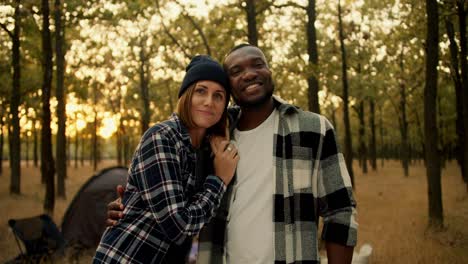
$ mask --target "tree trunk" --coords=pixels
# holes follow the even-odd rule
[[[5,124],[4,123],[3,117],[4,115],[4,110],[2,106],[0,109],[1,110],[0,115],[0,176],[2,175],[3,171],[3,156],[4,138],[4,134],[3,129]],[[3,102],[2,103],[3,105]]]
[[[75,136],[75,140],[74,157],[74,167],[77,168],[78,168],[78,161],[79,145],[79,135],[78,131],[75,125],[75,129],[76,133]]]
[[[51,35],[49,25],[49,5],[48,0],[42,0],[42,12],[43,16],[42,27],[42,33],[43,63],[43,74],[42,97],[42,107],[43,113],[42,117],[41,150],[41,173],[46,180],[46,193],[44,203],[44,209],[47,213],[52,214],[54,210],[55,196],[55,187],[54,183],[55,167],[52,151],[52,136],[50,124],[51,124],[50,97],[51,97],[52,77],[53,66],[52,63],[52,50]]]
[[[116,133],[116,144],[117,142],[116,149],[115,148],[116,152],[117,165],[121,166],[123,164],[122,161],[122,151],[121,153],[122,146],[122,142],[120,132],[120,128],[119,128]]]
[[[37,121],[35,120],[32,122],[34,123],[33,128],[33,141],[34,139],[33,148],[33,152],[34,166],[36,169],[39,165],[38,144],[39,146],[38,133],[36,125]]]
[[[426,154],[426,162],[428,186],[429,214],[429,226],[438,228],[443,226],[443,213],[441,183],[441,174],[439,153],[436,142],[438,142],[438,135],[436,115],[434,109],[436,109],[437,87],[437,74],[439,33],[438,24],[438,8],[436,0],[426,0],[427,23],[426,58],[426,82],[424,92],[424,123]]]
[[[404,49],[403,45],[401,49],[400,60],[400,68],[401,74],[399,87],[400,89],[400,117],[399,117],[401,141],[400,155],[405,177],[409,177],[409,154],[408,131],[408,125],[406,109],[406,88],[403,75],[404,73],[404,63],[403,59],[404,53]]]
[[[421,151],[422,151],[421,155],[423,160],[425,165],[425,152],[426,154],[425,147],[425,139],[424,135],[420,117],[418,112],[417,109],[414,109],[414,110],[416,121],[418,135],[420,139]]]
[[[124,162],[125,164],[129,164],[131,152],[130,151],[130,143],[129,136],[125,134],[123,138],[124,142]]]
[[[375,102],[373,98],[370,98],[369,101],[370,113],[369,118],[370,132],[371,132],[369,145],[369,149],[370,163],[373,170],[376,171],[377,169],[377,159],[376,140],[376,136],[375,131],[376,127],[375,122]]]
[[[381,166],[383,169],[384,165],[384,153],[383,149],[385,145],[384,144],[384,136],[383,138],[384,133],[383,120],[382,106],[380,104],[379,109],[379,125],[380,143],[380,155],[379,155],[381,159]]]
[[[66,154],[67,156],[66,160],[66,164],[67,168],[71,166],[71,159],[72,155],[71,154],[72,150],[72,146],[71,141],[73,140],[69,137],[66,137],[66,144],[67,142],[66,147],[67,149]]]
[[[123,140],[125,132],[122,120],[121,118],[119,121],[119,124],[116,135],[117,144],[119,144],[116,147],[117,159],[118,165],[123,165],[124,163],[124,155],[123,157],[124,149],[124,140]]]
[[[97,132],[98,122],[97,113],[96,109],[94,113],[93,132],[93,136],[92,145],[93,143],[92,150],[92,158],[93,170],[95,171],[97,170],[98,162],[98,137]]]
[[[440,146],[439,152],[439,156],[440,160],[441,170],[445,168],[446,164],[447,154],[447,145],[444,139],[446,136],[446,134],[444,130],[445,126],[445,122],[443,118],[442,108],[441,103],[441,98],[439,95],[436,100],[437,114],[436,120],[438,120],[438,146]]]
[[[64,87],[64,80],[65,62],[64,57],[65,55],[63,50],[64,42],[62,19],[62,7],[61,0],[55,0],[54,8],[55,20],[55,39],[56,43],[55,47],[56,51],[56,86],[57,110],[58,126],[56,148],[57,178],[57,193],[58,197],[64,198],[66,197],[65,182],[67,175],[67,161],[66,144],[67,146],[66,137],[66,101]]]
[[[23,138],[25,146],[25,148],[23,152],[21,153],[24,153],[24,158],[26,167],[29,167],[29,138],[27,134],[28,133],[26,133]]]
[[[359,104],[358,117],[359,115],[359,122],[360,126],[359,127],[359,151],[360,157],[359,157],[362,170],[363,174],[367,174],[368,170],[367,163],[367,151],[366,142],[365,137],[366,139],[365,126],[365,119],[364,104],[364,100],[361,100]]]
[[[98,133],[97,135],[98,129],[98,114],[97,109],[96,107],[98,98],[97,93],[98,93],[97,88],[97,84],[93,84],[93,96],[94,114],[94,118],[92,136],[92,161],[94,172],[95,170],[96,172],[99,159],[98,154],[98,144],[99,146],[98,139]]]
[[[20,0],[15,0],[14,27],[13,34],[11,35],[12,41],[12,57],[13,73],[12,90],[10,106],[11,125],[12,129],[11,133],[9,133],[10,166],[11,172],[10,193],[15,194],[21,194],[21,169],[20,164],[21,160],[20,153],[20,136],[19,113],[18,109],[21,102],[21,93],[20,80],[21,76],[20,57],[20,11]]]
[[[344,35],[341,15],[342,15],[340,0],[338,2],[338,8],[339,30],[339,35],[342,59],[342,73],[343,93],[342,97],[343,101],[344,115],[345,137],[344,152],[346,164],[348,169],[352,184],[353,184],[353,188],[355,187],[354,182],[354,177],[352,163],[353,159],[351,134],[349,114],[349,105],[348,90],[347,71],[346,50],[344,44]]]
[[[316,17],[315,4],[315,0],[309,0],[307,8],[307,18],[308,16],[307,25],[307,40],[308,50],[309,60],[308,58],[309,65],[312,71],[307,79],[308,83],[308,94],[309,110],[316,113],[320,114],[319,97],[318,98],[319,87],[318,78],[319,74],[318,65],[318,52],[316,40],[316,34],[315,23]]]
[[[463,101],[462,100],[463,110],[463,125],[465,129],[465,134],[468,128],[468,76],[467,53],[467,49],[466,26],[466,17],[467,13],[464,7],[465,1],[457,0],[457,15],[459,20],[460,40],[460,61],[462,80],[462,87],[464,87],[462,95]],[[467,167],[468,161],[468,140],[466,134],[465,135],[464,146],[464,152],[463,156],[464,160],[463,162]],[[467,185],[467,192],[468,190],[468,172],[466,172],[464,180]]]
[[[83,133],[82,137],[81,135],[81,151],[80,160],[81,166],[84,166],[85,152],[85,143],[87,134],[86,133]]]
[[[246,0],[245,3],[246,3],[246,7],[245,8],[247,21],[248,31],[248,42],[253,45],[258,46],[258,34],[256,22],[256,13],[255,0]]]
[[[140,43],[140,51],[139,55],[140,61],[140,67],[139,71],[140,81],[140,90],[141,94],[140,94],[142,102],[142,112],[141,123],[142,127],[141,136],[149,127],[150,116],[149,103],[148,78],[149,70],[148,59],[147,55],[145,51],[146,43],[146,39],[142,37]]]
[[[463,85],[462,81],[459,67],[458,52],[458,46],[455,40],[454,26],[448,18],[445,21],[446,30],[450,42],[449,49],[450,47],[451,63],[451,74],[454,84],[455,88],[456,100],[456,109],[457,117],[456,121],[457,143],[457,160],[461,170],[462,176],[466,184],[467,174],[467,166],[464,162],[465,146],[466,130],[463,123]]]

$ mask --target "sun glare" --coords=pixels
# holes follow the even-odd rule
[[[103,120],[101,122],[101,126],[98,133],[100,137],[107,139],[111,137],[117,130],[117,123],[115,119],[115,116],[110,116],[110,115],[103,118]]]

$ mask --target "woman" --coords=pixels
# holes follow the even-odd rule
[[[233,176],[239,158],[235,147],[230,145],[226,134],[227,116],[226,109],[229,98],[229,87],[228,78],[219,63],[204,55],[200,55],[193,58],[186,70],[186,74],[179,91],[179,99],[176,112],[169,119],[154,126],[145,132],[135,152],[129,172],[128,182],[122,201],[125,206],[122,219],[115,225],[107,228],[102,237],[92,263],[172,263],[177,254],[182,255],[186,252],[177,252],[181,244],[190,245],[191,240],[210,219],[219,205],[226,188]],[[213,165],[214,175],[207,175],[199,188],[195,176],[196,164],[196,149],[201,147],[206,136],[210,136],[211,149],[214,155]]]

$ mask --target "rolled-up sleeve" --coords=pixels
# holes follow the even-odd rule
[[[323,217],[324,223],[322,234],[322,239],[326,241],[333,242],[343,245],[350,246],[355,246],[357,241],[357,229],[358,225],[356,221],[356,202],[353,197],[353,192],[350,178],[343,155],[340,153],[336,138],[336,133],[331,125],[327,120],[326,124],[327,128],[324,135],[320,160],[319,180],[318,188],[319,214]]]
[[[184,186],[182,179],[182,168],[180,152],[180,143],[161,132],[157,132],[143,138],[135,154],[130,173],[142,198],[149,208],[152,215],[168,239],[178,244],[182,243],[187,237],[197,234],[200,230],[210,219],[219,205],[222,197],[225,191],[226,187],[220,178],[211,174],[205,180],[202,191],[196,194],[193,199],[187,199]]]

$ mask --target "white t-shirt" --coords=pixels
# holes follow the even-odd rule
[[[270,116],[261,124],[252,130],[244,131],[234,130],[235,143],[240,157],[237,167],[237,181],[233,188],[234,198],[230,206],[230,219],[227,225],[226,264],[270,264],[274,262],[274,235],[273,212],[274,176],[273,151],[273,134],[277,130],[278,116],[277,110],[274,110]]]

